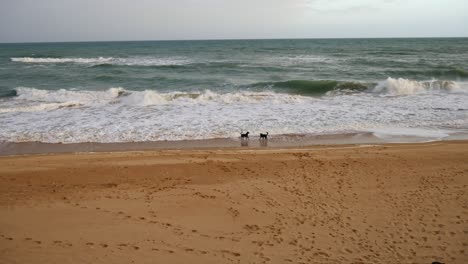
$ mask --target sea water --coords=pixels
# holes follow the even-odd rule
[[[0,44],[0,142],[27,142],[34,141],[56,143],[101,142],[125,142],[203,139],[238,137],[240,131],[250,131],[252,135],[267,132],[271,135],[324,135],[368,132],[382,138],[417,136],[426,139],[441,139],[468,132],[468,38],[454,38],[450,39],[333,39],[170,41]]]

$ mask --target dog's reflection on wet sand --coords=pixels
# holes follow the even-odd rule
[[[249,145],[249,140],[244,138],[241,138],[241,147],[248,147]]]

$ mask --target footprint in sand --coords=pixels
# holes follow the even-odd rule
[[[237,252],[235,252],[228,250],[221,250],[221,252],[227,254],[237,257],[241,256],[241,254]]]

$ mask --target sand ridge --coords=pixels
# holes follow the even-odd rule
[[[468,241],[468,141],[436,143],[383,145],[379,146],[312,147],[292,149],[246,150],[232,149],[131,152],[18,156],[0,158],[0,263],[430,263],[434,261],[449,263],[468,263],[466,250]]]

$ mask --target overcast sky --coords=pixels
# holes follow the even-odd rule
[[[86,41],[119,40],[211,39],[264,38],[338,38],[361,37],[468,37],[468,0],[0,0],[0,42]]]

